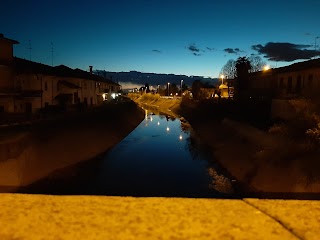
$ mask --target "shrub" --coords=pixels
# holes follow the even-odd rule
[[[160,95],[158,94],[146,93],[142,95],[141,98],[142,101],[150,101],[148,102],[152,101],[155,101],[159,99],[160,97]]]
[[[269,133],[280,135],[284,135],[293,139],[294,140],[298,140],[312,145],[316,144],[320,144],[320,117],[317,112],[315,104],[312,103],[311,100],[303,99],[296,99],[292,100],[289,100],[289,104],[294,108],[296,116],[295,118],[290,120],[285,123],[280,124],[276,124],[269,128]]]

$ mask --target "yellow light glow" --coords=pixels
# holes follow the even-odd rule
[[[181,141],[183,139],[182,135],[180,135],[179,138]]]
[[[263,71],[266,71],[270,69],[270,66],[267,65],[266,66],[265,65],[263,69],[265,70]]]

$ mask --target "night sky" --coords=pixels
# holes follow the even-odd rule
[[[315,48],[315,42],[320,45],[320,12],[320,0],[276,0],[263,1],[255,0],[205,1],[199,0],[195,1],[183,0],[174,1],[133,0],[98,1],[68,0],[59,1],[47,0],[1,0],[0,31],[6,37],[19,41],[20,45],[15,45],[14,54],[19,57],[28,59],[50,65],[52,64],[52,45],[53,47],[53,65],[63,64],[73,68],[88,70],[90,64],[96,69],[111,71],[128,71],[133,70],[145,72],[166,73],[218,77],[220,70],[228,60],[259,53],[271,67],[288,65],[301,58],[310,58],[320,55],[319,48]]]

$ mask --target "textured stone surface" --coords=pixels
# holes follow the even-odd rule
[[[245,199],[245,201],[260,210],[277,220],[285,227],[293,232],[297,236],[302,239],[309,239],[316,240],[320,239],[320,201],[298,200],[269,200],[249,199]]]
[[[92,196],[60,196],[38,195],[8,194],[0,194],[0,240],[17,239],[126,239],[297,239],[293,234],[272,218],[241,200],[163,198],[104,197]]]

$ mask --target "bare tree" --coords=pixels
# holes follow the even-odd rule
[[[262,71],[263,69],[266,64],[266,62],[262,60],[262,58],[260,56],[256,55],[251,55],[248,59],[250,63],[251,67],[252,68],[248,71],[251,72],[255,72]]]
[[[237,81],[238,81],[237,85],[238,89],[237,88],[238,92],[239,92],[243,90],[247,90],[248,86],[249,76],[249,71],[251,71],[251,63],[248,59],[247,57],[239,57],[236,62]]]
[[[220,75],[222,74],[224,75],[226,79],[233,79],[235,78],[237,74],[236,65],[236,61],[232,59],[230,59],[222,68],[220,74]]]

